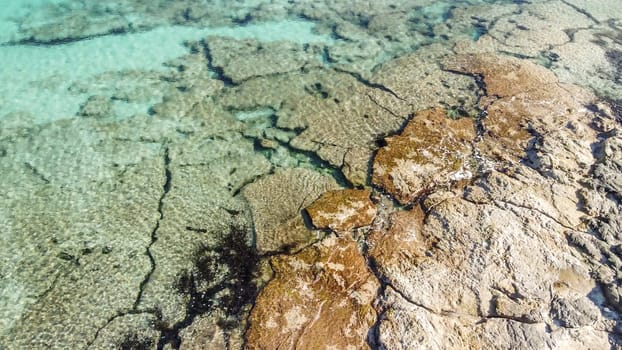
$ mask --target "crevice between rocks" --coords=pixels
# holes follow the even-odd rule
[[[156,263],[151,251],[151,247],[158,241],[157,232],[164,217],[163,208],[163,202],[171,187],[172,177],[170,169],[170,163],[169,148],[165,144],[163,157],[165,174],[165,181],[163,185],[163,191],[158,203],[158,209],[159,217],[154,228],[151,233],[151,241],[146,250],[146,254],[149,258],[151,266],[150,270],[141,282],[139,286],[139,292],[133,305],[133,310],[137,310],[144,292],[145,287],[149,281],[156,267]]]
[[[16,41],[11,41],[0,44],[0,46],[39,46],[48,47],[69,44],[81,41],[91,40],[97,38],[109,36],[124,35],[139,32],[134,30],[131,25],[127,27],[114,28],[108,31],[101,33],[83,36],[75,36],[63,38],[57,38],[49,40],[40,40],[35,38],[34,36]]]
[[[222,81],[225,87],[233,87],[237,85],[230,77],[226,75],[221,67],[214,66],[213,61],[213,57],[211,53],[211,49],[209,47],[209,43],[205,40],[201,40],[200,44],[203,49],[204,55],[207,61],[208,70],[214,73],[216,79]]]
[[[403,117],[402,117],[387,107],[386,107],[381,104],[369,94],[367,94],[367,96],[370,100],[370,101],[383,110],[384,110],[393,116],[398,119],[403,119]]]
[[[303,156],[308,162],[310,164],[319,169],[326,169],[339,185],[348,188],[354,188],[353,184],[349,181],[339,166],[334,165],[318,156],[316,152],[302,149],[292,146],[290,142],[286,142],[276,139],[273,140],[281,146],[285,148],[289,153]],[[253,141],[256,149],[261,150],[270,150],[260,145],[260,138],[242,134],[243,137],[249,140]],[[245,186],[255,181],[258,177],[251,179],[242,185],[234,192],[234,196],[238,194]],[[347,152],[349,148],[331,144],[323,144],[328,146],[343,148]],[[274,127],[282,130],[286,130],[275,126]],[[315,142],[317,144],[322,145],[322,143]]]
[[[150,263],[150,269],[145,276],[139,285],[139,290],[135,300],[132,306],[129,310],[120,311],[116,314],[109,318],[105,324],[98,328],[93,337],[87,344],[86,349],[90,348],[98,338],[100,333],[109,325],[118,318],[129,315],[146,314],[150,314],[159,318],[160,311],[156,309],[150,309],[140,310],[139,307],[144,290],[156,268],[156,263],[150,249],[157,240],[157,232],[160,226],[160,223],[164,217],[163,208],[163,202],[171,187],[172,175],[170,169],[170,162],[169,149],[167,145],[164,145],[164,150],[163,159],[165,180],[163,184],[163,190],[158,202],[158,209],[159,216],[153,229],[150,236],[151,240],[144,254],[148,256]]]
[[[508,201],[496,199],[492,201],[496,206],[502,209],[506,209],[500,203],[517,208],[519,208],[536,212],[548,218],[562,227],[569,230],[576,230],[576,228],[567,225],[559,221],[559,220],[544,212],[535,208]],[[520,217],[521,215],[517,213],[514,213]]]
[[[586,10],[568,2],[567,0],[561,0],[561,2],[570,7],[576,11],[584,15],[596,24],[600,24],[600,21],[599,21],[591,14]]]
[[[23,163],[26,168],[31,171],[34,176],[38,178],[45,183],[48,184],[50,183],[50,180],[46,177],[34,166],[30,163],[29,162],[25,162]]]
[[[389,88],[382,84],[372,82],[369,80],[363,77],[358,73],[352,72],[339,68],[333,67],[332,70],[341,73],[347,74],[353,77],[359,82],[364,85],[371,88],[377,89],[392,95],[399,100],[406,101],[405,99],[401,97],[395,92]]]

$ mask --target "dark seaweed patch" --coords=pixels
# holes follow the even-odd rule
[[[127,334],[123,340],[118,346],[119,349],[124,350],[147,350],[152,349],[153,345],[153,341],[150,339],[140,337],[135,334]]]
[[[615,70],[614,79],[615,83],[620,84],[622,84],[622,51],[616,50],[610,50],[606,52],[606,56],[608,60]]]
[[[308,86],[305,87],[305,91],[309,94],[318,97],[322,99],[326,99],[330,97],[330,93],[326,90],[320,82],[315,83],[315,84]]]
[[[218,323],[226,333],[239,327],[245,307],[252,303],[257,295],[258,289],[253,281],[259,261],[259,257],[255,251],[247,242],[247,229],[232,225],[228,234],[217,247],[202,246],[195,251],[193,259],[194,267],[189,271],[183,272],[178,278],[175,288],[187,298],[186,311],[186,317],[181,321],[171,326],[164,324],[160,325],[161,334],[157,348],[162,350],[167,343],[175,349],[179,349],[181,345],[180,331],[190,325],[197,316],[208,314],[217,309],[223,310],[227,317],[219,319]]]

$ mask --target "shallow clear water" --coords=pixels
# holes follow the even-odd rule
[[[461,115],[476,117],[477,91],[473,80],[444,71],[442,61],[460,52],[499,53],[534,61],[554,71],[562,81],[582,85],[608,101],[622,101],[620,24],[622,15],[617,2],[581,1],[362,1],[152,1],[128,0],[95,2],[51,0],[0,1],[0,8],[0,301],[0,348],[11,349],[161,347],[193,343],[192,324],[218,328],[231,349],[240,344],[248,310],[265,276],[261,277],[263,257],[284,251],[285,245],[257,252],[258,215],[278,211],[285,199],[247,189],[256,180],[285,169],[303,168],[321,175],[339,187],[366,186],[367,162],[382,136],[397,132],[412,112],[439,105]],[[264,212],[252,204],[264,203]]]

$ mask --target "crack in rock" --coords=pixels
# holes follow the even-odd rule
[[[159,199],[157,209],[159,216],[156,222],[155,226],[150,235],[151,239],[150,243],[147,247],[145,253],[148,257],[150,262],[150,269],[141,282],[139,286],[139,291],[133,304],[131,309],[119,312],[115,315],[109,318],[106,323],[97,330],[91,340],[87,344],[87,349],[91,347],[98,338],[100,333],[109,325],[118,318],[129,315],[148,314],[158,316],[159,311],[154,309],[140,310],[139,305],[146,286],[156,268],[156,263],[150,249],[157,240],[157,232],[160,226],[160,223],[164,217],[163,208],[163,202],[171,187],[172,175],[170,169],[170,159],[168,146],[164,145],[163,159],[165,180],[162,186],[162,193]]]
[[[172,177],[170,169],[170,165],[169,148],[165,144],[163,157],[165,174],[165,181],[163,185],[163,191],[158,203],[158,209],[159,217],[153,230],[151,233],[151,241],[146,250],[146,254],[149,258],[151,266],[150,270],[140,284],[139,288],[139,292],[133,306],[133,310],[137,310],[141,300],[145,287],[149,281],[156,267],[156,263],[151,251],[151,247],[158,241],[157,232],[164,217],[163,206],[163,202],[171,187]]]

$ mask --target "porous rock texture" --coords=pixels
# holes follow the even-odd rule
[[[368,248],[362,253],[382,284],[377,305],[378,321],[367,344],[383,349],[409,349],[415,347],[430,349],[569,349],[608,349],[620,342],[620,291],[616,276],[620,266],[619,249],[620,176],[616,175],[620,167],[619,126],[615,124],[616,116],[591,94],[578,87],[561,83],[546,69],[524,60],[499,56],[472,55],[456,57],[445,63],[448,70],[472,76],[481,86],[479,118],[451,120],[441,109],[425,110],[416,114],[399,135],[388,138],[374,159],[374,168],[410,161],[411,174],[421,167],[431,169],[412,178],[420,181],[400,187],[377,182],[396,199],[412,206],[401,208],[385,200],[378,201],[376,216],[364,244]],[[318,312],[317,323],[326,322],[320,307],[295,298],[282,286],[285,278],[291,285],[306,278],[294,277],[304,264],[277,264],[275,280],[270,281],[258,299],[250,323],[248,343],[249,348],[274,347],[294,348],[307,342],[306,334],[317,334],[312,326],[302,326],[297,332],[302,337],[283,343],[270,343],[255,334],[272,334],[271,330],[285,329],[291,320],[267,316],[266,308],[284,305],[307,323],[310,304]],[[339,216],[318,216],[318,208],[326,207],[337,194],[328,192],[312,205],[309,214],[325,220],[325,226],[337,230],[344,221]],[[425,182],[427,176],[445,178],[458,169],[464,170],[467,163],[472,176],[461,178],[460,186],[433,186]],[[330,346],[333,340],[320,341],[316,336],[313,347]],[[318,277],[315,288],[328,288],[329,283]],[[345,324],[340,315],[331,321],[338,328]],[[383,178],[389,184],[400,179],[394,175]]]
[[[320,242],[307,248],[292,256],[279,256],[272,258],[271,263],[276,275],[259,295],[250,317],[250,327],[247,333],[247,349],[316,349],[325,348],[348,349],[369,349],[366,339],[369,330],[376,320],[376,312],[372,305],[380,283],[369,269],[355,241],[348,235],[338,237],[331,235]]]
[[[412,210],[393,213],[369,238],[370,256],[386,285],[377,336],[378,346],[389,349],[406,349],[415,346],[431,349],[583,348],[606,349],[619,342],[619,315],[612,311],[619,307],[619,287],[615,279],[620,261],[615,252],[619,239],[610,229],[603,229],[602,222],[618,224],[615,218],[620,209],[619,189],[598,189],[597,165],[607,163],[608,174],[613,164],[603,158],[616,157],[615,142],[618,126],[608,131],[592,127],[594,122],[604,118],[611,122],[614,116],[599,116],[584,107],[593,97],[581,89],[561,84],[542,68],[525,61],[498,57],[471,56],[457,59],[463,73],[481,75],[487,94],[479,106],[488,113],[481,121],[481,138],[474,142],[474,161],[481,165],[470,185],[458,190],[439,189],[425,197]],[[590,210],[580,192],[590,193],[595,205],[604,209],[599,215]],[[605,187],[617,182],[615,172],[609,173]],[[594,144],[605,148],[609,152],[595,152]]]
[[[415,200],[425,193],[433,190],[440,185],[462,180],[469,179],[472,175],[469,162],[472,151],[471,143],[476,135],[473,119],[467,118],[456,120],[450,120],[442,109],[432,109],[417,113],[400,134],[385,139],[387,145],[379,149],[374,158],[372,179],[373,183],[388,191],[401,203],[406,204]]]
[[[458,109],[475,104],[474,83],[470,79],[440,70],[438,63],[426,59],[427,56],[441,57],[448,52],[436,46],[422,53],[410,55],[388,63],[373,79],[373,83],[360,79],[348,73],[325,69],[316,69],[284,75],[262,76],[247,80],[242,84],[226,91],[219,101],[226,107],[241,110],[253,110],[269,108],[275,111],[275,128],[297,132],[288,144],[293,148],[307,152],[312,152],[332,166],[339,168],[347,180],[355,185],[363,185],[367,183],[369,159],[377,147],[376,141],[383,136],[397,131],[408,118],[408,114],[415,110],[433,107],[439,105]],[[413,84],[417,80],[421,84]]]
[[[18,110],[0,119],[0,347],[10,349],[87,348],[91,349],[132,348],[195,349],[351,347],[389,349],[621,349],[622,275],[622,179],[621,2],[616,0],[457,1],[292,1],[286,0],[157,2],[125,0],[107,4],[80,1],[49,4],[33,15],[14,19],[18,32],[2,48],[8,50],[25,45],[60,45],[173,25],[250,28],[261,22],[292,20],[307,27],[320,42],[276,41],[269,38],[211,37],[186,44],[190,54],[165,63],[162,70],[103,73],[70,83],[68,93],[84,97],[82,108],[62,117],[87,116],[36,125],[41,116]],[[336,190],[340,187],[377,185],[370,190],[377,215],[369,227],[371,205],[355,230],[338,219],[325,222],[330,233],[310,231],[300,213],[325,191]],[[405,184],[385,176],[381,182],[370,179],[373,159],[392,165],[391,153],[403,160],[413,156],[419,165],[442,168]],[[389,150],[392,143],[415,151],[414,144],[430,148],[430,160]],[[33,88],[52,89],[60,79],[52,75],[33,84]],[[442,130],[453,136],[451,144],[437,143]],[[266,281],[248,322],[251,303]],[[602,100],[576,86],[588,87]],[[424,113],[435,123],[423,124]]]
[[[309,216],[313,225],[318,228],[325,229],[329,228],[337,232],[345,232],[358,227],[370,225],[375,218],[376,214],[376,207],[370,199],[370,190],[357,190],[345,189],[325,192],[315,201],[305,209]]]

